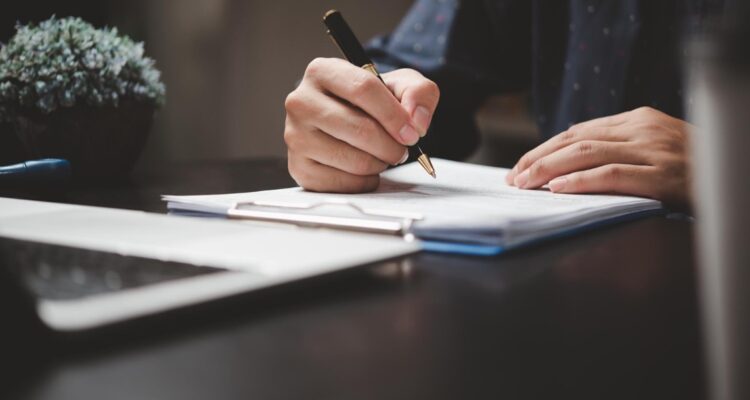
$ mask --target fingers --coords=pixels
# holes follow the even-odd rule
[[[310,63],[305,74],[304,80],[310,82],[319,88],[358,107],[381,124],[387,133],[400,143],[404,145],[413,145],[419,140],[420,134],[409,114],[401,105],[399,101],[381,81],[370,72],[339,59],[327,59],[319,58]]]
[[[312,136],[321,131],[353,147],[371,155],[380,160],[391,165],[401,164],[408,154],[406,148],[394,140],[383,128],[379,123],[362,112],[322,93],[310,90],[297,90],[288,96],[286,104],[287,112],[289,116],[287,125],[292,124],[292,127],[286,126],[285,137],[288,146],[296,151],[304,153],[311,149],[306,141],[307,132]],[[326,143],[335,143],[334,140]],[[339,151],[341,146],[336,146]],[[322,158],[317,160],[323,162]]]
[[[364,192],[368,192],[376,189],[379,183],[379,175],[363,176],[350,174],[332,167],[320,164],[313,160],[300,157],[295,157],[290,154],[288,161],[288,168],[292,177],[297,183],[300,186],[307,190],[313,191],[339,193]]]
[[[654,197],[653,193],[654,189],[643,184],[648,181],[647,176],[656,172],[654,167],[648,166],[617,164],[610,164],[587,170],[572,173],[555,179],[549,182],[550,190],[556,193],[608,193],[625,194],[649,197]]]
[[[431,123],[432,117],[438,104],[440,93],[438,86],[432,81],[426,78],[416,70],[408,69],[400,69],[383,75],[383,79],[391,91],[401,103],[402,107],[407,110],[415,124],[421,136],[425,135]]]
[[[382,127],[361,111],[345,105],[339,101],[321,93],[302,88],[289,95],[286,102],[287,112],[284,136],[288,149],[288,166],[290,174],[300,186],[308,190],[325,192],[346,193],[370,191],[375,189],[379,182],[378,174],[384,170],[388,163],[397,164],[408,154],[405,148],[384,132]]]
[[[288,149],[290,173],[299,185],[309,190],[336,192],[361,192],[375,189],[379,181],[378,175],[389,165],[404,163],[409,154],[405,146],[415,144],[428,128],[439,98],[437,86],[415,71],[407,70],[395,71],[388,76],[389,87],[385,85],[374,75],[341,59],[317,59],[309,64],[302,82],[287,98],[285,104],[287,114],[284,136]]]
[[[601,118],[585,122],[571,127],[566,131],[555,136],[524,155],[506,176],[506,183],[512,184],[517,176],[528,168],[539,159],[549,154],[562,148],[581,141],[588,140],[611,141],[627,141],[627,137],[623,135],[620,131],[616,129],[617,125],[623,123],[624,116],[619,114],[609,117]]]
[[[365,152],[320,131],[311,131],[305,143],[304,154],[306,158],[309,158],[317,162],[354,175],[365,176],[376,175],[384,171],[388,165],[382,161]]]
[[[520,188],[539,188],[554,178],[576,171],[589,169],[611,163],[636,164],[646,164],[646,161],[638,149],[636,144],[624,142],[612,142],[584,140],[567,146],[537,160],[514,179],[514,185]]]
[[[686,147],[688,124],[649,107],[642,107],[627,112],[578,124],[568,130],[527,153],[507,176],[506,181],[522,188],[537,188],[547,183],[551,191],[558,193],[615,193],[648,197],[678,205],[687,204],[690,200],[686,190],[689,176]]]

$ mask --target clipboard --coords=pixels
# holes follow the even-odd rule
[[[259,201],[248,201],[236,202],[225,214],[226,218],[262,222],[289,224],[296,226],[314,228],[325,228],[360,232],[400,236],[407,241],[413,241],[417,239],[413,231],[414,223],[425,218],[420,214],[380,210],[370,210],[343,199],[329,199],[314,203],[294,203]],[[554,234],[541,237],[518,246],[504,246],[425,239],[420,239],[421,246],[424,251],[477,256],[495,256],[517,247],[523,247],[569,236],[612,224],[636,219],[651,215],[659,215],[664,213],[664,209],[643,211],[582,225]],[[326,207],[338,209],[335,214],[323,212]],[[340,216],[341,210],[349,210],[350,216]]]
[[[399,236],[416,241],[424,251],[489,256],[570,235],[605,225],[662,211],[664,207],[656,200],[624,196],[558,195],[545,191],[522,192],[501,183],[506,169],[435,159],[436,167],[443,171],[440,184],[425,177],[418,164],[412,163],[386,171],[382,175],[388,181],[371,194],[351,195],[307,192],[298,187],[246,193],[182,196],[162,196],[170,213],[185,215],[254,220],[267,223],[281,223],[312,228],[324,228]]]
[[[258,201],[250,201],[236,202],[226,211],[227,218],[266,222],[291,224],[304,227],[337,229],[368,233],[373,233],[400,236],[411,242],[415,237],[411,230],[414,222],[423,219],[422,215],[412,213],[372,210],[367,210],[349,201],[329,199],[324,201],[313,203],[293,203]],[[333,214],[326,212],[325,208],[336,208],[337,212]],[[349,215],[341,215],[342,210],[349,211]]]
[[[296,203],[261,201],[249,201],[235,202],[226,212],[225,217],[230,219],[272,223],[290,224],[295,226],[311,228],[324,228],[357,232],[400,236],[406,241],[413,241],[417,239],[412,230],[413,225],[416,221],[423,220],[424,216],[420,214],[380,210],[370,210],[348,201],[336,199],[327,200],[313,203]],[[503,251],[503,247],[465,243],[456,243],[428,240],[420,240],[422,249],[427,251],[480,256],[487,256],[496,255]],[[335,214],[325,212],[326,208],[337,209]],[[341,215],[342,210],[351,212],[348,216]]]

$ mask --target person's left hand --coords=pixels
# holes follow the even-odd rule
[[[575,125],[525,154],[506,177],[507,183],[521,188],[532,189],[548,184],[550,190],[557,193],[616,193],[654,198],[679,207],[690,207],[688,183],[688,165],[686,152],[688,123],[651,108],[643,107],[628,112],[592,120]]]

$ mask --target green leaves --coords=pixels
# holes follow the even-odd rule
[[[117,106],[121,100],[126,99],[150,103],[158,107],[164,103],[165,89],[153,59],[144,56],[143,43],[137,43],[125,36],[120,36],[116,28],[97,29],[80,18],[68,18],[58,19],[53,17],[38,24],[18,25],[16,35],[0,49],[0,119],[9,119],[12,111],[20,107],[37,109],[44,113],[49,113],[60,107],[71,107],[77,104],[85,104],[96,107]]]

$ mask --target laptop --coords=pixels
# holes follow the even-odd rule
[[[418,243],[398,237],[213,219],[200,219],[124,210],[0,198],[0,272],[5,302],[9,295],[18,297],[18,307],[27,307],[46,329],[59,332],[81,332],[291,282],[396,258],[419,251]]]

